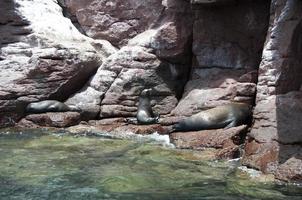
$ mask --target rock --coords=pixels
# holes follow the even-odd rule
[[[191,3],[194,5],[223,5],[230,4],[236,2],[235,0],[191,0]]]
[[[157,133],[161,135],[165,135],[169,134],[170,130],[169,128],[161,126],[162,125],[156,124],[152,124],[154,125],[130,125],[118,127],[116,130],[116,132],[129,132],[142,135],[148,135],[153,133]]]
[[[15,126],[15,127],[20,128],[26,128],[30,129],[35,128],[41,128],[41,126],[37,124],[34,123],[34,122],[27,120],[24,118],[20,120]]]
[[[112,125],[117,124],[126,125],[125,118],[106,118],[108,119],[96,120],[90,120],[88,123],[89,125],[94,126],[108,125]]]
[[[273,0],[271,3],[271,12],[269,29],[266,40],[261,63],[259,69],[256,104],[254,112],[254,123],[245,150],[246,152],[243,158],[245,165],[250,166],[268,173],[274,173],[278,179],[289,181],[296,181],[301,178],[301,156],[299,156],[302,141],[301,134],[302,106],[301,102],[302,94],[300,90],[302,71],[300,66],[301,60],[301,53],[299,49],[302,45],[301,41],[302,19],[302,13],[298,11],[302,9],[302,2],[295,0],[291,1],[279,0]]]
[[[191,74],[189,81],[186,85],[180,102],[172,112],[175,115],[191,115],[203,110],[225,104],[232,100],[254,104],[255,84],[257,81],[257,75],[255,79],[255,73],[261,60],[261,53],[268,25],[268,18],[270,0],[260,3],[253,1],[240,1],[234,6],[228,6],[194,7],[196,15],[196,19],[193,25],[193,41],[192,45],[193,59]],[[208,3],[215,4],[223,1],[190,1],[194,4],[206,4]]]
[[[244,97],[249,97],[253,99],[254,95],[255,84],[251,83],[240,83],[238,79],[244,72],[240,70],[229,70],[225,69],[211,68],[212,69],[195,70],[189,82],[186,84],[184,92],[183,97],[177,106],[172,112],[172,114],[177,115],[184,115],[189,116],[202,110],[204,110],[229,103],[231,99],[232,100],[236,100],[239,96],[241,92],[248,95]],[[248,86],[253,85],[254,87],[244,87],[244,85]]]
[[[266,0],[261,3],[253,1],[243,1],[234,6],[211,7],[201,8],[196,11],[197,19],[194,23],[193,30],[193,47],[194,61],[193,66],[201,68],[204,67],[217,67],[231,69],[257,69],[261,58],[261,52],[265,38],[265,34],[267,30],[268,21],[263,19],[268,19],[269,7],[270,1]]]
[[[25,124],[29,124],[25,122],[28,121],[38,126],[49,127],[56,127],[60,128],[67,127],[75,125],[79,123],[81,118],[80,119],[80,114],[76,112],[63,112],[53,113],[55,112],[51,113],[35,114],[27,115],[25,118],[26,121],[23,120],[19,125],[21,126]]]
[[[227,129],[207,130],[192,132],[175,132],[170,134],[170,138],[172,143],[178,148],[181,148],[188,149],[186,148],[195,149],[214,148],[219,149],[223,149],[223,151],[217,151],[217,157],[226,158],[226,157],[231,158],[239,157],[238,156],[239,145],[243,142],[245,135],[247,131],[247,125],[243,125],[241,126]]]
[[[158,21],[161,16],[161,12],[165,7],[163,6],[161,1],[151,0],[142,1],[138,0],[127,1],[123,0],[107,1],[91,0],[87,1],[69,0],[65,0],[65,5],[67,9],[78,22],[86,34],[91,37],[97,39],[104,39],[110,41],[113,45],[121,47],[127,44],[128,40],[149,29],[152,25]]]
[[[146,125],[140,125],[126,124],[124,119],[122,118],[114,118],[94,121],[96,120],[91,121],[90,120],[88,124],[82,124],[77,126],[71,127],[68,130],[76,134],[82,133],[84,132],[88,134],[92,134],[99,133],[109,134],[113,136],[127,133],[131,133],[143,135],[147,135],[155,133],[161,134],[162,135],[169,134],[171,128],[162,126],[160,124]]]
[[[39,100],[52,99],[63,101],[80,88],[94,73],[102,62],[104,58],[111,54],[114,48],[107,41],[99,40],[93,40],[81,34],[68,19],[63,16],[61,7],[57,3],[57,1],[47,0],[43,1],[35,0],[27,1],[18,0],[14,1],[0,1],[0,11],[2,14],[0,18],[0,80],[1,84],[0,89],[0,126],[12,124],[20,119],[24,114],[24,108],[28,103]]]
[[[242,164],[251,167],[251,168],[258,169],[266,173],[273,173],[276,178],[284,181],[288,181],[301,182],[301,159],[302,155],[301,152],[302,148],[300,144],[285,145],[281,144],[276,141],[264,142],[259,142],[253,138],[249,138],[249,139],[245,146],[244,154],[242,160]]]
[[[290,181],[296,181],[297,183],[301,183],[302,177],[302,160],[294,157],[288,159],[285,163],[281,164],[276,172],[276,178],[281,180]],[[301,152],[301,149],[300,150]]]
[[[166,1],[163,5],[168,7],[162,14],[162,18],[151,30],[147,30],[137,35],[132,39],[128,38],[128,44],[107,58],[98,70],[94,77],[81,90],[66,101],[67,104],[81,101],[85,104],[101,105],[100,114],[100,118],[105,118],[128,117],[135,116],[137,111],[138,97],[142,90],[146,88],[153,88],[153,92],[151,95],[152,105],[155,113],[162,115],[168,115],[176,105],[179,97],[187,80],[191,61],[189,51],[192,34],[191,23],[192,25],[192,13],[187,13],[189,7],[189,3],[181,2],[177,3],[170,1]],[[183,16],[177,15],[181,12]],[[182,8],[179,4],[183,5]]]
[[[268,24],[264,19],[268,19],[269,5],[269,1],[266,1],[261,4],[251,1],[243,1],[234,6],[204,7],[198,7],[195,12],[196,16],[193,26],[193,60],[191,72],[191,76],[188,83],[186,84],[182,98],[178,105],[171,113],[175,115],[191,115],[203,110],[225,104],[232,100],[242,102],[253,104],[255,93],[255,84],[257,81],[257,75],[255,76],[256,71],[261,60],[261,51],[264,42]],[[218,3],[221,1],[190,1],[195,4],[212,3]]]
[[[256,141],[251,138],[249,138],[245,145],[244,153],[242,161],[242,164],[252,168],[261,170],[263,172],[268,173],[277,169],[278,165],[278,157],[279,147],[277,143],[277,142],[264,143],[260,143]]]

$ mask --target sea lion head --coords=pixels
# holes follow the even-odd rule
[[[70,111],[81,112],[82,112],[82,109],[79,107],[75,105],[67,105],[70,110]]]
[[[152,89],[145,89],[141,92],[140,96],[145,97],[146,97],[150,96]]]

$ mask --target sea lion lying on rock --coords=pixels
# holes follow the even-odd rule
[[[36,113],[55,112],[63,112],[72,111],[81,112],[81,109],[76,106],[71,105],[67,105],[59,101],[55,100],[43,100],[45,101],[36,102],[28,104],[26,108],[26,113]]]
[[[248,123],[251,118],[252,112],[252,106],[244,103],[234,103],[236,102],[226,105],[218,106],[214,108],[200,112],[180,121],[172,127],[172,132],[179,131],[195,131],[213,129],[228,128],[237,126]]]
[[[159,118],[160,117],[153,114],[155,113],[153,113],[150,101],[150,91],[151,93],[152,89],[144,89],[141,93],[139,98],[139,102],[137,114],[136,116],[138,124],[151,124],[158,123]]]

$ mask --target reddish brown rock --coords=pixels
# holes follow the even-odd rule
[[[300,183],[302,182],[302,163],[301,156],[297,158],[293,157],[287,160],[285,163],[281,164],[276,172],[276,178],[282,180],[288,181],[290,182],[294,181]],[[300,153],[302,149],[300,147]]]
[[[27,120],[24,118],[20,120],[15,126],[19,128],[30,128],[28,129],[33,128],[40,128],[41,126],[37,124],[34,123],[34,122]]]
[[[200,5],[205,6],[209,5],[213,6],[222,5],[229,5],[236,2],[235,0],[191,0],[191,3],[194,5]]]
[[[36,125],[46,127],[56,127],[60,128],[72,126],[78,124],[80,121],[80,114],[76,112],[59,112],[57,113],[50,113],[36,114],[32,114],[25,117],[25,120]],[[29,124],[24,121],[21,121],[21,127],[22,125],[23,124]]]
[[[258,169],[266,173],[273,171],[271,170],[276,170],[278,165],[278,156],[279,148],[277,142],[265,143],[259,143],[256,141],[252,139],[245,144],[245,152],[242,160],[242,164],[245,165],[249,166],[249,167]]]
[[[147,135],[151,134],[156,133],[163,135],[169,134],[170,130],[170,127],[164,126],[159,125],[161,124],[145,125],[139,125],[129,124],[125,123],[125,119],[123,118],[113,118],[111,119],[95,120],[91,121],[90,120],[88,124],[82,124],[78,126],[72,127],[69,129],[74,133],[88,132],[97,133],[103,133],[115,135],[118,134],[131,133],[143,135]]]
[[[158,124],[153,124],[155,125],[130,125],[122,126],[116,129],[117,132],[129,132],[137,134],[146,135],[148,135],[156,132],[157,133],[161,135],[165,135],[169,134],[170,130],[169,128],[165,127],[162,126]]]
[[[89,36],[96,39],[104,39],[109,41],[116,46],[122,46],[127,44],[128,40],[134,37],[138,34],[145,31],[157,21],[161,15],[161,10],[164,9],[161,1],[153,0],[140,1],[140,0],[129,1],[121,0],[112,1],[96,0],[83,1],[73,0],[65,0],[65,6],[71,14],[78,22],[85,33]]]
[[[226,129],[208,130],[192,132],[179,132],[171,133],[170,136],[171,142],[178,148],[193,149],[214,148],[219,149],[223,149],[223,151],[217,151],[217,157],[225,158],[226,157],[230,158],[234,158],[235,155],[238,156],[239,150],[238,146],[242,143],[247,130],[247,126],[243,124],[242,126]]]
[[[243,159],[244,164],[261,170],[265,172],[275,174],[278,179],[289,181],[291,180],[296,181],[301,178],[301,143],[302,139],[301,132],[302,127],[301,123],[302,119],[302,91],[300,90],[302,83],[301,53],[302,39],[301,33],[302,29],[302,13],[298,10],[302,10],[302,2],[297,0],[290,1],[282,0],[273,0],[271,3],[271,12],[269,29],[266,40],[259,71],[257,90],[256,106],[254,112],[254,118],[255,122],[249,135],[251,139],[247,143]]]
[[[98,70],[96,74],[82,90],[66,101],[69,103],[79,102],[84,96],[89,96],[90,92],[94,91],[91,98],[87,97],[85,101],[96,105],[101,105],[100,114],[100,118],[130,117],[136,115],[139,95],[144,88],[153,88],[150,99],[155,113],[162,115],[168,115],[177,104],[178,98],[181,94],[189,72],[189,66],[190,60],[186,52],[190,50],[188,44],[192,33],[191,29],[187,29],[191,21],[179,20],[174,13],[166,12],[167,17],[158,27],[138,35],[129,41],[129,45],[122,48],[114,54],[108,57]],[[160,34],[167,31],[176,37],[162,37]]]
[[[266,0],[260,3],[253,1],[243,1],[237,2],[236,6],[226,5],[206,7],[202,6],[194,7],[196,16],[193,26],[193,41],[192,45],[193,57],[191,76],[188,83],[186,84],[182,98],[180,102],[172,112],[175,115],[191,115],[202,110],[225,104],[231,100],[253,104],[255,93],[255,84],[257,81],[257,76],[255,76],[261,59],[261,53],[268,25],[270,0]],[[193,1],[194,4],[216,4],[223,1]]]

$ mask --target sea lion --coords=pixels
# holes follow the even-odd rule
[[[59,101],[55,100],[43,100],[45,101],[36,102],[28,104],[26,108],[26,112],[29,113],[36,113],[55,112],[60,112],[75,111],[79,112],[82,110],[76,106],[71,105],[67,105]]]
[[[158,123],[159,117],[160,116],[155,116],[152,110],[151,104],[150,101],[150,91],[151,93],[152,89],[144,89],[141,93],[139,99],[138,109],[136,117],[138,122],[138,124],[149,124]]]
[[[219,106],[214,108],[200,112],[180,121],[172,127],[172,132],[177,131],[195,131],[212,129],[227,128],[237,126],[248,123],[251,118],[252,112],[252,106],[244,103],[234,103],[236,102],[225,105]]]

